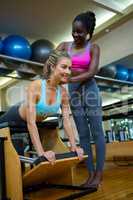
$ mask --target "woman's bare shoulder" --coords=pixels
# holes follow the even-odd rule
[[[100,49],[99,45],[95,43],[92,43],[91,45],[91,49],[97,51],[101,50]]]
[[[31,89],[31,88],[37,90],[35,89],[39,89],[41,86],[41,80],[39,79],[37,80],[35,80],[30,83],[29,82],[28,88]]]
[[[70,42],[66,41],[68,42],[63,42],[58,45],[56,49],[59,50],[67,50],[69,45],[73,42]]]

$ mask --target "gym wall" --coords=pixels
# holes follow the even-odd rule
[[[119,27],[111,31],[99,39],[98,38],[95,42],[99,44],[101,50],[100,67],[104,66],[118,60],[131,54],[133,54],[133,20],[130,20]]]

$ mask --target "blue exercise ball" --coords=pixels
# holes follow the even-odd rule
[[[128,81],[129,81],[133,82],[133,69],[128,69]]]
[[[4,55],[5,53],[5,55],[14,57],[18,58],[27,59],[27,60],[30,59],[31,55],[31,50],[30,45],[28,41],[28,40],[21,36],[17,35],[11,35],[7,37],[3,40],[3,49],[2,51]]]
[[[42,63],[44,63],[47,59],[49,55],[53,49],[54,48],[54,44],[50,41],[45,39],[41,39],[39,40],[35,40],[37,41],[33,42],[31,46],[32,52],[31,60]]]
[[[2,53],[3,43],[2,39],[0,37],[0,53]]]
[[[121,65],[116,65],[117,71],[116,75],[116,79],[121,80],[127,81],[128,79],[128,69],[125,67]]]

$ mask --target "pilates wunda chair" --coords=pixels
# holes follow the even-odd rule
[[[28,132],[27,127],[16,127],[15,124],[4,123],[0,124],[0,200],[29,200],[56,199],[75,199],[89,193],[96,191],[96,189],[86,189],[79,186],[73,186],[73,168],[79,161],[77,155],[73,152],[69,152],[69,148],[63,143],[58,134],[58,120],[52,120],[54,121],[44,122],[39,124],[38,127],[42,143],[46,150],[53,150],[56,154],[56,161],[55,165],[51,165],[44,157],[39,157],[35,156],[29,157],[19,156],[14,147],[12,143],[11,136],[12,133],[19,133]],[[66,197],[60,195],[60,197],[52,196],[54,189],[56,189],[60,191],[64,190],[71,191]],[[21,166],[21,162],[28,167],[25,168],[22,173]],[[51,191],[46,195],[46,189]],[[84,157],[87,158],[86,154]]]

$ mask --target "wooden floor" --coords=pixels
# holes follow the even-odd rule
[[[117,166],[112,163],[106,163],[105,168],[104,175],[104,179],[102,183],[97,192],[87,195],[81,198],[78,198],[78,200],[126,200],[133,200],[133,166]],[[33,194],[28,196],[30,200],[57,200],[60,196],[60,192],[61,191],[57,190],[46,189],[41,192],[36,192]],[[80,165],[81,166],[77,168],[74,173],[74,180],[76,184],[80,184],[83,183],[87,176],[87,172],[84,166]],[[70,193],[71,192],[62,190],[61,195],[62,193],[61,197],[70,194]],[[42,193],[44,194],[42,199]]]
[[[105,169],[104,175],[104,179],[102,185],[100,186],[98,191],[94,193],[84,197],[78,199],[88,200],[86,199],[93,200],[133,200],[133,166],[127,167],[121,167],[113,166],[113,165]]]

